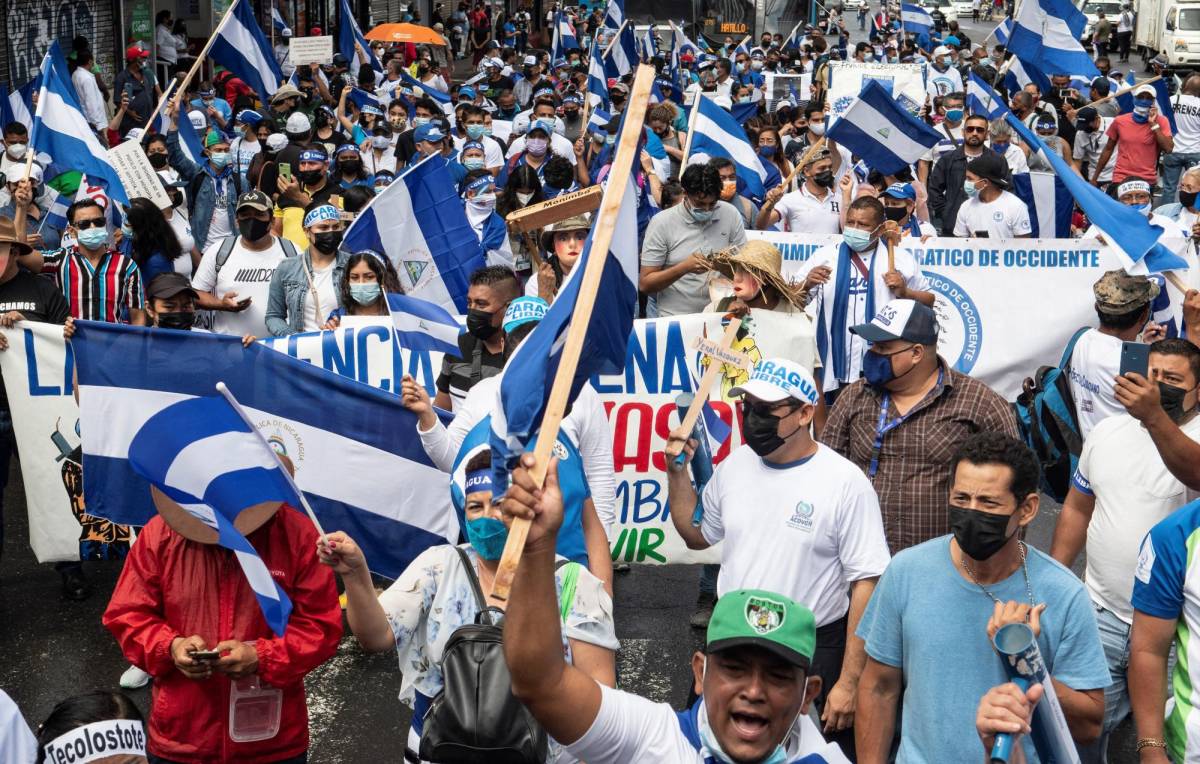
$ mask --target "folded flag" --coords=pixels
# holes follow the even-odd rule
[[[367,62],[375,72],[381,75],[383,71],[383,65],[375,55],[358,24],[348,0],[339,0],[340,18],[338,41],[338,50],[351,63],[350,71],[356,74],[360,66],[359,47],[366,53]]]
[[[411,350],[425,350],[457,356],[459,352],[458,339],[464,328],[454,316],[436,304],[404,294],[387,293],[387,302],[399,344]]]
[[[1037,135],[1009,112],[1004,118],[1029,146],[1031,151],[1041,151],[1091,222],[1100,229],[1127,272],[1138,275],[1189,268],[1187,261],[1158,242],[1164,233],[1161,226],[1151,224],[1146,216],[1129,206],[1122,204],[1091,184],[1081,176],[1055,151],[1049,150]]]
[[[691,108],[699,110],[692,127],[693,133],[690,150],[693,155],[702,154],[712,157],[725,157],[734,162],[737,176],[741,179],[750,198],[761,198],[765,193],[766,171],[746,136],[743,128],[732,115],[709,97],[698,97]]]
[[[982,78],[973,71],[969,73],[966,104],[969,113],[982,115],[991,120],[1003,115],[1008,109],[1005,99],[999,94]]]
[[[938,132],[906,111],[877,80],[867,80],[857,98],[827,131],[827,136],[864,159],[870,167],[885,175],[895,174],[917,161],[942,138]]]
[[[129,460],[131,442],[142,426],[163,409],[182,401],[210,396],[217,383],[223,380],[276,451],[289,457],[295,465],[295,481],[325,530],[344,530],[361,544],[373,571],[394,579],[424,548],[457,540],[459,528],[450,506],[445,475],[430,461],[415,433],[416,418],[399,404],[396,396],[255,343],[243,349],[239,337],[79,321],[72,343],[78,376],[84,474],[84,496],[89,513],[121,523],[142,525],[155,514],[146,480],[135,472]],[[224,449],[204,449],[202,458],[218,463],[225,457]],[[370,478],[348,480],[347,474]]]
[[[1074,209],[1074,199],[1064,183],[1056,174],[1048,172],[1027,172],[1013,174],[1013,192],[1026,204],[1029,214],[1032,238],[1070,238],[1071,217]]]
[[[1010,51],[1026,63],[1032,64],[1042,71],[1053,73],[1077,73],[1088,76],[1098,76],[1099,72],[1089,53],[1082,46],[1080,39],[1087,22],[1086,16],[1069,0],[1029,0],[1020,4],[1007,46]]]
[[[128,467],[218,534],[218,545],[233,551],[271,629],[278,637],[284,634],[292,605],[287,595],[275,581],[259,555],[234,524],[240,511],[260,503],[283,502],[299,508],[300,500],[283,473],[278,458],[260,434],[251,428],[223,397],[217,396],[191,397],[159,408],[138,427],[128,445]],[[134,402],[130,409],[148,410]]]
[[[355,87],[350,87],[347,97],[360,111],[363,107],[368,105],[383,111],[383,106],[376,95],[365,90]]]
[[[420,297],[459,314],[466,314],[466,295],[470,273],[485,264],[486,254],[466,215],[464,207],[442,157],[434,154],[412,166],[370,201],[346,231],[342,247],[348,251],[372,250],[386,255],[397,270],[405,293]]]
[[[210,57],[233,73],[265,101],[278,90],[283,76],[269,43],[255,17],[253,7],[249,0],[235,0],[219,25],[210,50]]]

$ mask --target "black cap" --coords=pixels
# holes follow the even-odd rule
[[[1103,76],[1097,76],[1090,81],[1090,88],[1096,90],[1101,97],[1108,95],[1111,87],[1111,83],[1109,79]]]
[[[191,293],[194,299],[198,295],[185,276],[177,272],[169,271],[157,275],[149,284],[146,289],[147,296],[152,298],[165,299],[175,296],[185,291]]]
[[[340,53],[336,53],[332,58],[332,65],[336,67],[343,67],[349,65],[348,59],[344,55]]]
[[[997,186],[1006,190],[1010,185],[1005,178],[1007,167],[1007,161],[994,151],[985,151],[984,153],[968,162],[966,169],[978,176],[992,182]]]
[[[1077,130],[1083,130],[1090,126],[1094,119],[1098,116],[1098,111],[1093,107],[1087,106],[1079,109],[1076,114],[1075,126]]]

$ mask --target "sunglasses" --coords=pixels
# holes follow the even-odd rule
[[[105,222],[104,218],[95,218],[91,219],[79,220],[74,223],[75,228],[81,231],[96,227],[101,227],[105,226]]]
[[[987,132],[987,128],[983,127],[964,127],[963,130],[964,133],[978,133],[982,134]]]

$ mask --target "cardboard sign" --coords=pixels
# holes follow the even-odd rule
[[[728,365],[748,370],[752,367],[748,356],[744,353],[723,347],[719,341],[714,340],[703,337],[697,337],[693,344],[693,348],[702,354]]]
[[[289,62],[294,66],[301,66],[315,63],[320,64],[326,64],[331,62],[333,57],[333,36],[317,36],[315,37],[292,37],[289,46]]]
[[[109,161],[115,169],[130,200],[139,197],[150,199],[160,210],[171,207],[170,199],[166,193],[157,174],[151,165],[139,141],[125,141],[108,150]]]

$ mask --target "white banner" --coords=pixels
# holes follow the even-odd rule
[[[840,117],[859,95],[866,80],[878,81],[907,110],[915,115],[926,102],[926,64],[896,64],[848,61],[850,62],[829,62],[830,81],[828,98],[834,117]]]
[[[289,63],[294,66],[300,66],[314,64],[326,64],[332,61],[333,53],[333,36],[317,36],[315,37],[292,37],[289,46]]]

